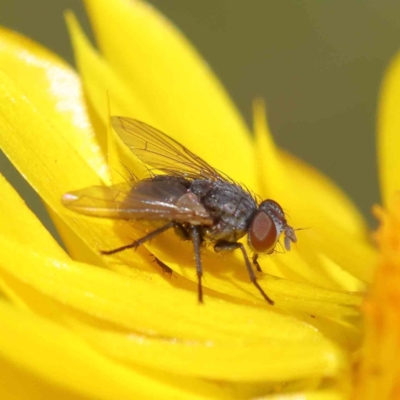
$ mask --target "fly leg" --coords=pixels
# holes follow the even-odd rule
[[[254,254],[252,260],[253,265],[255,266],[258,272],[262,272],[262,270],[258,262],[258,256],[259,258],[258,254]]]
[[[228,251],[232,251],[239,248],[242,252],[248,272],[251,281],[254,285],[259,291],[263,297],[270,305],[274,305],[274,301],[270,298],[268,296],[261,287],[257,281],[256,277],[253,270],[247,253],[243,244],[238,242],[219,242],[213,247],[216,252]]]
[[[128,249],[133,248],[135,249],[144,243],[164,232],[169,229],[175,226],[176,223],[173,221],[169,222],[163,226],[155,230],[127,245],[114,249],[106,251],[101,251],[101,254],[106,255],[111,255]]]
[[[202,267],[200,251],[200,246],[201,240],[200,236],[199,227],[197,226],[191,226],[191,238],[193,243],[195,255],[196,264],[196,268],[198,281],[198,299],[199,303],[203,303],[202,279]]]

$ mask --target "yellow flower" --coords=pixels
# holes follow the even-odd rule
[[[5,179],[0,178],[0,289],[3,296],[0,303],[1,398],[101,398],[105,399],[170,398],[267,398],[342,399],[351,392],[352,360],[360,345],[360,307],[365,286],[371,282],[377,255],[360,214],[338,188],[312,168],[275,147],[268,129],[263,103],[256,101],[254,115],[255,142],[213,73],[181,34],[149,5],[140,1],[112,0],[86,0],[86,4],[101,53],[93,48],[70,12],[67,18],[80,78],[65,63],[35,43],[3,28],[0,32],[0,148],[43,199],[69,253],[64,252]],[[218,255],[208,249],[203,249],[205,306],[196,304],[196,278],[191,245],[181,241],[173,234],[165,234],[134,252],[129,250],[114,257],[102,257],[98,251],[125,245],[141,232],[136,225],[76,215],[63,207],[60,200],[64,193],[93,185],[110,184],[126,174],[125,166],[141,175],[144,170],[109,128],[109,115],[121,115],[142,120],[163,130],[213,165],[263,197],[276,199],[288,211],[292,225],[311,228],[299,232],[299,243],[292,252],[265,257],[261,262],[266,274],[259,274],[259,283],[277,304],[269,307],[251,284],[239,254]],[[164,276],[154,261],[154,255],[175,270],[173,277]],[[392,175],[390,168],[383,169],[385,176]],[[391,191],[400,185],[390,182]]]
[[[400,372],[399,365],[400,333],[400,199],[399,195],[400,183],[400,161],[398,155],[400,140],[399,130],[400,126],[399,110],[400,94],[400,57],[396,56],[385,77],[381,96],[378,128],[379,132],[378,141],[380,176],[382,196],[385,210],[380,207],[375,207],[374,211],[381,224],[375,236],[380,250],[375,277],[363,306],[365,317],[365,326],[364,339],[356,365],[356,371],[353,398],[358,400],[381,399],[398,399],[400,395]]]

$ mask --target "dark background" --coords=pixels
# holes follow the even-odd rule
[[[252,98],[261,95],[266,99],[272,131],[279,145],[314,165],[337,182],[359,206],[372,225],[370,206],[379,201],[376,158],[376,122],[379,87],[386,67],[400,46],[400,2],[396,0],[243,0],[178,0],[168,1],[154,0],[150,2],[165,13],[187,36],[202,54],[225,85],[241,111],[250,124]],[[71,8],[89,32],[89,26],[81,0],[5,0],[0,3],[0,23],[24,34],[43,44],[73,63],[72,52],[63,17],[63,10]],[[0,169],[13,179],[15,174],[6,160],[1,160]],[[33,195],[27,188],[21,190],[26,199]],[[39,201],[33,197],[31,208],[39,207]]]

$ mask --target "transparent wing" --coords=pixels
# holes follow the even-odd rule
[[[179,222],[189,222],[193,224],[211,224],[212,220],[204,208],[193,194],[187,192],[187,188],[178,180],[168,179],[159,179],[155,178],[131,183],[127,182],[111,186],[94,186],[65,194],[62,199],[63,204],[68,208],[78,213],[99,217],[132,220],[175,220]]]
[[[227,180],[227,177],[213,168],[206,162],[176,141],[160,131],[142,122],[133,119],[122,117],[111,117],[111,123],[113,127],[122,140],[141,161],[150,166],[169,175],[180,176],[187,178],[196,179]]]

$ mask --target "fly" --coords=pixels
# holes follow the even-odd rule
[[[257,281],[253,267],[261,271],[257,260],[260,253],[272,254],[282,234],[284,238],[284,246],[288,252],[297,239],[294,230],[287,222],[284,211],[278,203],[270,199],[259,202],[248,191],[167,135],[144,123],[133,119],[122,117],[111,117],[111,124],[122,140],[140,160],[161,173],[142,180],[133,178],[132,181],[109,186],[94,186],[66,194],[62,198],[63,204],[70,209],[79,213],[99,217],[116,219],[154,222],[158,225],[148,234],[124,246],[101,253],[111,255],[129,249],[134,249],[166,231],[172,229],[183,239],[192,241],[194,250],[198,284],[198,300],[203,303],[201,249],[202,245],[212,244],[215,252],[240,250],[242,254],[251,281],[266,301],[273,306],[274,301],[267,295]],[[249,246],[253,253],[252,259],[250,259],[244,245],[238,241],[246,234]]]

